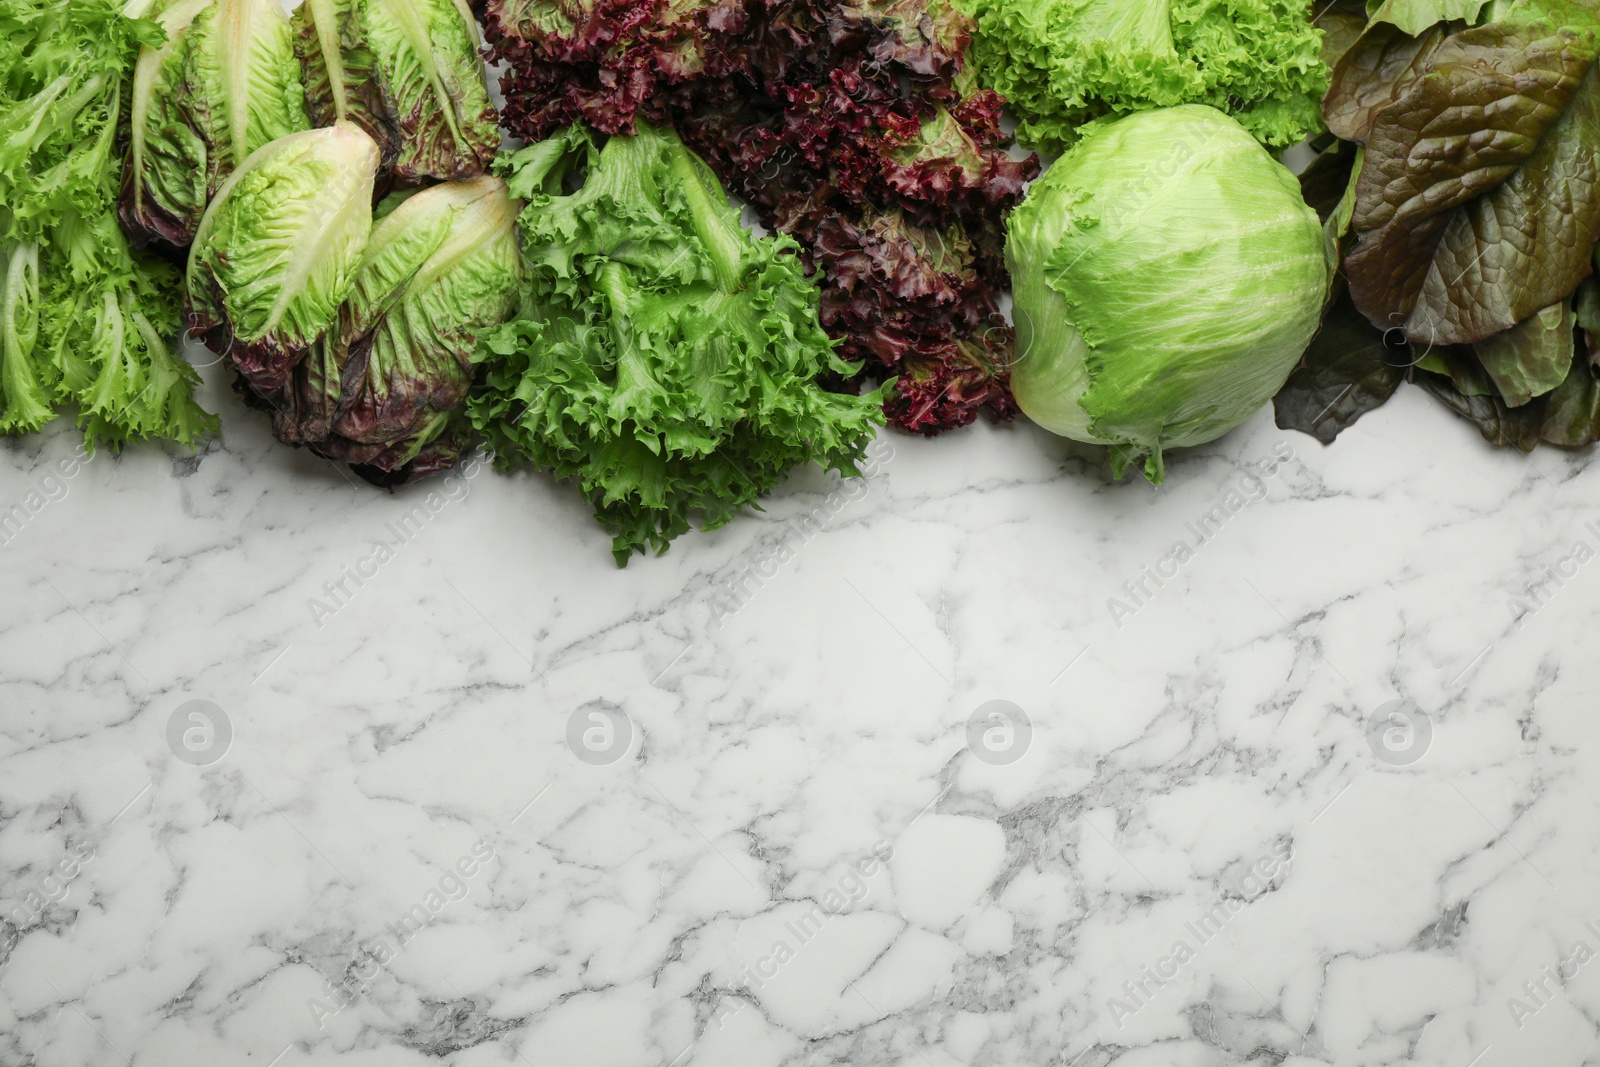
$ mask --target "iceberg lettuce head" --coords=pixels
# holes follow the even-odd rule
[[[1111,446],[1114,471],[1139,460],[1153,483],[1164,478],[1163,450],[1209,442],[1240,424],[1279,391],[1318,329],[1330,279],[1330,249],[1317,215],[1303,200],[1296,179],[1232,119],[1211,107],[1191,105],[1133,115],[1095,129],[1035,183],[1011,218],[1006,257],[1013,276],[1018,353],[1011,380],[1020,409],[1048,430],[1075,440]]]

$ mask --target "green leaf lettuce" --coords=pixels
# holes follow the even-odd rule
[[[1020,141],[1058,152],[1076,141],[1087,123],[1140,110],[1202,102],[1230,113],[1260,142],[1273,147],[1292,145],[1320,126],[1318,106],[1328,80],[1321,56],[1322,34],[1312,26],[1306,5],[1289,0],[963,0],[979,23],[971,54],[981,83],[1003,94],[1020,121],[1017,134]]]
[[[501,168],[515,196],[527,202],[520,224],[530,280],[517,318],[486,335],[479,352],[482,385],[468,403],[474,421],[506,464],[529,462],[576,482],[610,533],[618,565],[651,546],[660,553],[697,518],[705,530],[722,526],[810,461],[852,475],[882,418],[883,390],[861,397],[824,392],[815,382],[822,372],[851,373],[818,323],[818,292],[787,237],[758,238],[739,226],[737,214],[708,168],[670,133],[641,126],[635,136],[613,136],[602,149],[577,127],[507,157]],[[582,187],[569,194],[563,181],[582,178]]]
[[[198,376],[172,348],[180,323],[178,278],[167,265],[134,253],[117,222],[116,205],[120,159],[116,146],[127,130],[126,98],[137,54],[163,40],[160,26],[124,15],[121,5],[107,0],[9,0],[0,11],[0,158],[0,433],[26,433],[53,419],[57,404],[75,403],[88,443],[115,446],[152,435],[190,443],[215,431],[216,422],[192,400]]]

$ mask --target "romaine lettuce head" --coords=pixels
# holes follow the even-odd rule
[[[180,248],[189,246],[208,201],[227,178],[253,151],[280,137],[310,128],[290,21],[276,0],[165,0],[151,17],[166,31],[163,43],[144,46],[135,69],[130,111],[131,129],[119,208],[124,227],[137,247],[159,239]]]
[[[1032,186],[1024,203],[1011,215],[1006,257],[1013,276],[1018,357],[1012,372],[1013,389],[1021,409],[1044,428],[1076,440],[1113,446],[1114,470],[1141,458],[1152,482],[1164,478],[1163,449],[1207,443],[1240,424],[1279,390],[1316,333],[1330,278],[1329,251],[1317,215],[1304,202],[1295,179],[1234,120],[1208,106],[1193,105],[1136,114],[1094,130]]]
[[[1408,340],[1422,346],[1478,345],[1566,299],[1591,271],[1592,252],[1600,225],[1600,7],[1590,1],[1565,7],[1571,21],[1533,18],[1540,4],[1514,18],[1452,33],[1440,26],[1394,45],[1400,55],[1416,56],[1402,77],[1366,77],[1361,68],[1373,56],[1372,44],[1359,44],[1350,63],[1341,64],[1338,98],[1358,106],[1329,107],[1340,135],[1365,142],[1350,225],[1359,242],[1345,258],[1345,272],[1355,304],[1379,330],[1402,328]]]
[[[353,290],[340,315],[339,324],[296,369],[289,392],[273,419],[278,438],[289,444],[307,444],[326,457],[352,463],[371,480],[393,485],[450,466],[472,435],[461,406],[473,379],[473,355],[480,332],[505,322],[515,310],[524,272],[515,223],[521,208],[499,178],[483,177],[468,182],[437,185],[410,197],[374,226]]]
[[[203,336],[215,352],[225,355],[258,392],[268,395],[281,389],[294,367],[335,322],[341,305],[352,291],[372,227],[372,198],[379,157],[378,146],[357,126],[342,121],[334,126],[285,136],[252,154],[223,186],[203,217],[188,263],[188,312],[190,333]]]
[[[295,14],[296,44],[306,71],[306,96],[314,120],[321,125],[345,118],[361,126],[381,145],[385,167],[404,183],[413,185],[426,179],[461,180],[484,174],[501,144],[498,117],[488,95],[477,28],[464,0],[307,0]]]

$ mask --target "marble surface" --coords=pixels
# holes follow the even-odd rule
[[[760,514],[620,570],[575,493],[542,477],[475,472],[396,497],[354,485],[335,469],[272,444],[263,423],[224,393],[212,372],[207,398],[225,414],[225,438],[196,458],[153,446],[80,460],[69,427],[3,446],[0,509],[17,507],[0,555],[0,1065],[33,1067],[341,1064],[575,1067],[816,1065],[1388,1065],[1555,1067],[1600,1062],[1600,714],[1596,714],[1600,476],[1587,455],[1499,453],[1413,388],[1326,449],[1259,416],[1222,442],[1173,459],[1168,485],[1109,484],[1096,460],[1026,425],[879,441],[872,476],[849,492],[819,473],[797,476]]]

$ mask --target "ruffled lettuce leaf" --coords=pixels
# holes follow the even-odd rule
[[[12,245],[0,279],[0,433],[12,434],[33,432],[55,418],[52,390],[60,368],[39,358],[37,351],[42,311],[39,284],[39,247],[33,244]]]
[[[969,235],[959,227],[933,228],[914,225],[903,211],[868,211],[856,218],[839,212],[824,213],[810,225],[812,253],[822,278],[821,323],[840,342],[839,355],[896,384],[885,402],[891,424],[911,432],[932,433],[972,422],[982,410],[1007,418],[1017,411],[1008,387],[1014,333],[1000,312],[996,296],[972,265],[977,254]]]
[[[188,444],[215,431],[215,420],[196,409],[190,397],[199,378],[191,366],[174,352],[170,340],[179,332],[178,299],[181,279],[176,270],[161,261],[147,260],[127,277],[125,287],[107,286],[57,293],[52,333],[61,340],[71,336],[87,338],[87,352],[66,366],[92,437],[118,438],[128,431],[149,435],[160,434]],[[104,220],[107,242],[115,240],[116,221],[109,214]]]
[[[504,464],[532,463],[576,482],[612,538],[618,565],[650,547],[661,553],[697,519],[702,529],[720,528],[784,480],[795,467],[811,462],[852,475],[882,416],[882,392],[859,397],[825,392],[816,383],[822,373],[849,373],[818,323],[818,294],[788,237],[758,238],[743,229],[714,176],[672,133],[643,126],[632,136],[613,136],[601,150],[577,127],[509,156],[502,167],[514,195],[528,202],[519,222],[530,276],[517,317],[486,334],[480,347],[481,385],[469,401],[469,412]],[[575,193],[562,192],[569,173],[584,183]]]
[[[1000,122],[1003,98],[976,85],[965,59],[974,26],[969,16],[940,0],[717,0],[660,5],[648,0],[489,0],[484,7],[492,57],[504,63],[505,124],[517,135],[539,141],[581,121],[607,133],[628,133],[638,118],[672,127],[767,227],[794,237],[823,288],[824,325],[848,359],[862,361],[865,378],[899,381],[887,404],[891,424],[927,434],[971,423],[981,412],[1000,420],[1016,412],[1005,379],[1012,333],[996,311],[1005,287],[1002,220],[1039,169],[1037,157],[1011,158]],[[862,378],[827,375],[830,388],[853,389]]]
[[[1059,152],[1079,139],[1084,126],[1097,120],[1146,109],[1202,102],[1230,113],[1263,144],[1279,147],[1296,143],[1320,126],[1318,102],[1327,86],[1327,70],[1322,61],[1322,36],[1311,23],[1307,6],[1287,0],[965,0],[979,25],[971,53],[981,82],[1004,96],[1019,119],[1018,140]]]
[[[217,422],[192,399],[198,376],[173,350],[172,339],[179,331],[179,289],[175,273],[164,264],[135,254],[117,223],[118,142],[127,132],[126,92],[140,48],[160,45],[163,30],[152,22],[124,16],[121,5],[107,0],[21,0],[0,7],[0,53],[7,74],[0,81],[0,433],[28,433],[52,419],[57,404],[76,404],[89,447],[157,436],[190,443],[215,432]]]

